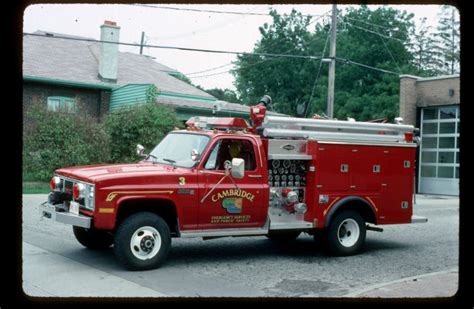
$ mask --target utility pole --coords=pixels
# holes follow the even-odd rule
[[[336,36],[337,14],[337,5],[333,3],[332,12],[332,17],[330,37],[330,54],[329,56],[330,60],[328,78],[328,90],[327,111],[327,115],[329,119],[333,119],[334,109],[334,93],[335,81],[336,47]]]
[[[140,54],[144,53],[143,52],[144,38],[145,34],[142,30],[141,40],[140,49]]]

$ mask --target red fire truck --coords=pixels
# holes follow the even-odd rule
[[[42,216],[73,226],[73,232],[78,241],[87,248],[100,249],[112,246],[117,259],[128,269],[137,270],[157,268],[164,262],[170,249],[172,238],[199,237],[206,239],[230,236],[266,236],[274,241],[290,241],[304,232],[311,235],[334,255],[352,255],[361,251],[368,230],[381,231],[380,225],[426,222],[427,218],[413,216],[413,202],[415,155],[417,144],[414,138],[415,128],[410,125],[266,116],[266,105],[271,101],[265,96],[258,105],[250,108],[252,126],[240,118],[193,117],[187,122],[188,128],[171,132],[146,156],[143,147],[137,145],[137,153],[145,157],[142,161],[132,164],[82,166],[58,169],[51,181],[51,191],[46,202],[40,206]]]

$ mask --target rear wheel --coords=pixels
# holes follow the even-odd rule
[[[107,249],[113,244],[114,240],[112,234],[104,231],[93,229],[94,228],[88,229],[81,227],[73,226],[73,231],[75,236],[79,243],[88,248],[93,250],[102,249]]]
[[[360,214],[352,210],[346,210],[336,215],[336,216],[330,225],[327,232],[328,246],[330,251],[335,255],[344,256],[357,254],[361,250],[365,240],[366,234],[366,230],[365,223]]]
[[[114,252],[118,261],[128,269],[133,270],[144,270],[158,268],[165,260],[169,252],[171,245],[171,239],[170,230],[166,222],[156,214],[148,212],[142,212],[133,215],[126,219],[118,228],[115,236],[114,247]]]

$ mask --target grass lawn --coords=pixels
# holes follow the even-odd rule
[[[22,193],[25,194],[46,194],[50,192],[50,186],[48,182],[23,182],[22,187]]]

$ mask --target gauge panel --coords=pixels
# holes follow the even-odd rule
[[[269,177],[269,185],[272,187],[305,187],[306,183],[306,166],[307,162],[303,160],[270,160],[269,165],[268,163],[269,169],[268,174],[273,177]]]

